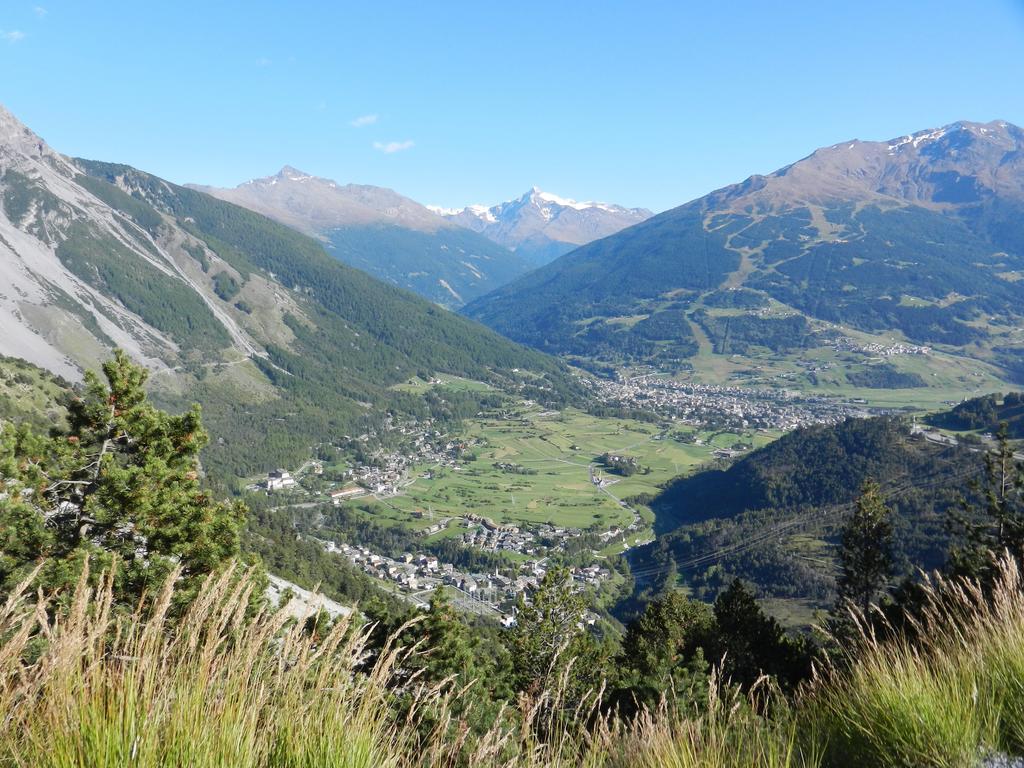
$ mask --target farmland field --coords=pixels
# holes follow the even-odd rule
[[[684,442],[663,431],[658,425],[629,419],[598,418],[570,408],[561,412],[544,411],[533,405],[505,418],[478,418],[467,421],[460,438],[479,443],[470,450],[476,459],[463,462],[459,469],[419,466],[401,495],[377,500],[373,515],[417,527],[426,527],[438,519],[472,514],[511,524],[551,523],[557,526],[584,528],[596,525],[602,529],[630,524],[635,518],[631,507],[621,502],[642,493],[655,494],[662,483],[712,460],[714,450],[740,444],[757,447],[766,443],[778,435],[760,432],[699,432],[690,435],[700,443]],[[635,458],[642,470],[628,478],[604,472],[598,460],[606,451]],[[637,504],[636,512],[649,521],[650,512]],[[606,481],[602,488],[593,481],[591,471]]]
[[[815,347],[788,354],[773,353],[765,349],[754,347],[744,356],[714,354],[703,344],[697,355],[691,359],[692,369],[678,374],[680,380],[706,384],[733,384],[757,387],[780,387],[849,400],[862,399],[874,407],[930,410],[994,391],[1006,391],[1010,386],[1002,379],[1000,370],[981,360],[959,357],[937,350],[927,355],[898,355],[882,358],[859,353],[837,351],[828,347]],[[883,367],[919,377],[921,386],[902,388],[856,386],[848,378],[849,374],[868,370],[874,367]],[[892,344],[900,340],[843,330],[860,343]]]

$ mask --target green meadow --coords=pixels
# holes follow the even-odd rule
[[[508,524],[552,523],[559,526],[585,528],[594,525],[604,528],[629,525],[635,517],[627,500],[641,494],[655,494],[662,483],[714,460],[713,451],[740,443],[758,448],[778,436],[771,433],[691,432],[701,445],[684,442],[671,435],[690,430],[667,433],[657,425],[629,419],[598,418],[574,409],[554,413],[531,405],[506,418],[479,418],[468,421],[460,437],[480,442],[471,450],[476,460],[462,462],[459,469],[424,465],[416,468],[414,479],[401,495],[379,500],[375,511],[382,518],[422,528],[441,518],[475,514]],[[604,472],[597,459],[607,452],[635,457],[643,470],[628,478]],[[493,466],[498,463],[522,467],[522,474]],[[605,479],[603,488],[592,482],[591,470]],[[636,512],[650,521],[648,509],[636,504]],[[414,517],[413,512],[427,513],[424,518]]]

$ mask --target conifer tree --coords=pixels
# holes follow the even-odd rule
[[[116,559],[118,596],[130,601],[161,584],[176,564],[182,566],[182,596],[201,578],[238,553],[244,506],[215,502],[199,484],[199,453],[207,440],[197,405],[182,415],[167,414],[148,403],[144,387],[148,372],[119,350],[103,367],[105,381],[90,372],[86,375],[84,391],[69,404],[68,428],[43,438],[22,427],[4,426],[0,436],[0,530],[0,587],[36,560],[47,559],[46,579],[51,587],[72,582],[87,558],[96,573]]]
[[[986,580],[991,576],[995,559],[1007,551],[1019,560],[1024,556],[1024,463],[1016,458],[1014,448],[1010,445],[1007,425],[1003,423],[998,431],[996,449],[985,454],[985,471],[982,481],[973,483],[972,488],[983,501],[980,507],[966,500],[961,501],[960,510],[951,513],[950,527],[960,540],[951,552],[950,570],[957,575]]]
[[[855,605],[862,615],[867,616],[871,606],[884,592],[894,572],[894,560],[892,550],[892,537],[891,512],[885,504],[878,483],[868,479],[863,485],[851,516],[844,526],[838,555],[840,572],[837,584],[840,616],[847,604]]]
[[[583,627],[584,605],[582,596],[574,590],[568,570],[564,568],[552,568],[544,576],[528,603],[520,596],[517,606],[516,623],[508,634],[513,669],[520,689],[525,690],[538,684],[544,684],[550,674],[557,671],[556,660],[567,661],[577,653],[579,641],[584,633]]]
[[[793,690],[810,672],[810,652],[805,640],[798,637],[789,637],[775,618],[764,613],[752,592],[739,579],[735,579],[717,598],[713,608],[715,622],[707,648],[708,660],[713,663],[722,663],[722,670],[726,678],[744,688],[749,688],[763,675],[773,676],[783,690]]]
[[[706,678],[707,666],[703,651],[713,629],[714,617],[708,604],[690,600],[678,589],[664,593],[647,605],[642,615],[628,625],[619,656],[619,684],[629,688],[630,698],[650,708],[657,707],[663,694],[668,694],[676,705],[687,708],[698,698],[706,696]]]
[[[431,597],[429,608],[419,629],[425,643],[425,652],[422,657],[422,665],[429,680],[438,681],[452,675],[458,675],[464,685],[475,677],[478,671],[468,627],[458,615],[445,590],[437,589]]]
[[[450,682],[452,689],[460,693],[450,703],[450,711],[460,728],[464,726],[477,735],[484,733],[493,725],[509,692],[507,688],[509,672],[501,663],[507,656],[496,658],[492,653],[495,649],[485,647],[486,639],[479,634],[472,632],[465,618],[458,613],[444,588],[433,592],[428,610],[422,620],[412,627],[409,641],[421,645],[409,662],[410,670],[419,682],[429,685]]]

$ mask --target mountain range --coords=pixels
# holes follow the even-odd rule
[[[348,264],[388,282],[413,291],[445,307],[456,308],[524,274],[531,266],[525,259],[480,234],[457,225],[416,202],[392,190],[371,185],[341,184],[284,166],[276,175],[251,180],[233,188],[218,188],[195,185],[189,187],[256,212],[287,225],[322,241],[329,253]]]
[[[853,140],[826,147],[767,176],[753,176],[578,249],[467,306],[464,311],[510,337],[547,351],[615,362],[646,361],[677,363],[700,353],[734,355],[756,348],[776,353],[809,348],[850,329],[937,347],[1000,364],[1010,377],[1024,378],[1024,357],[1018,332],[1024,313],[1024,130],[997,120],[986,124],[961,122],[882,142]]]
[[[580,246],[610,235],[652,217],[650,210],[599,202],[579,202],[533,188],[519,198],[492,206],[474,205],[460,209],[430,208],[448,220],[479,233],[510,249],[533,266],[540,266]]]
[[[316,443],[334,439],[363,422],[393,410],[450,412],[453,404],[410,399],[391,387],[414,376],[448,371],[545,397],[574,386],[559,364],[412,294],[379,281],[327,254],[319,241],[253,212],[127,166],[63,157],[0,106],[0,354],[22,358],[74,381],[98,365],[118,346],[151,369],[151,388],[160,402],[176,407],[198,398],[217,441],[203,457],[208,471],[241,475],[302,459]]]

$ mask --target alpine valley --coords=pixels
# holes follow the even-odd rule
[[[151,369],[151,389],[159,402],[174,409],[199,400],[216,439],[203,456],[206,467],[220,482],[307,459],[313,446],[384,418],[389,410],[442,416],[462,407],[474,412],[478,403],[427,402],[391,388],[415,375],[456,374],[557,401],[579,388],[557,361],[526,349],[409,292],[385,284],[327,254],[320,242],[254,212],[126,166],[64,157],[0,107],[0,354],[24,359],[75,382],[119,347]],[[464,233],[469,240],[512,257],[478,236]],[[448,227],[456,240],[465,230]]]
[[[1024,768],[1024,130],[1005,120],[948,123],[891,139],[834,143],[764,176],[759,174],[845,135],[881,137],[966,116],[1024,117],[1016,89],[1024,64],[1011,4],[659,3],[521,4],[251,3],[185,3],[6,3],[0,22],[0,172],[0,768]]]

